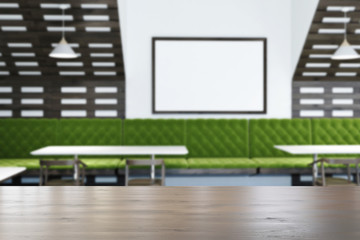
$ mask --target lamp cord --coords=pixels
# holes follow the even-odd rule
[[[347,42],[347,13],[348,12],[344,11],[344,18],[345,16],[344,21],[344,38]]]
[[[65,20],[64,19],[65,15],[64,17],[64,9],[62,9],[62,38],[64,38],[65,24],[64,25]]]

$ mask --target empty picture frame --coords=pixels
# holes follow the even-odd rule
[[[186,38],[152,37],[152,87],[153,113],[235,113],[258,114],[266,113],[266,38]]]

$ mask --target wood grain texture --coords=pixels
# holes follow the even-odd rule
[[[315,187],[0,187],[0,239],[38,239],[167,239],[333,239],[360,239],[360,188],[350,187],[319,188]]]

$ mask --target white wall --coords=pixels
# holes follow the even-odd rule
[[[304,30],[309,27],[302,26],[301,17],[302,12],[296,13],[296,21],[292,21],[292,16],[295,12],[294,8],[302,4],[299,2],[314,2],[315,0],[188,0],[119,0],[121,27],[125,58],[126,84],[126,118],[291,118],[291,81],[293,70],[295,55],[303,44],[300,39],[305,38],[307,31],[293,32],[294,25],[301,25]],[[268,94],[267,99],[267,114],[256,115],[234,114],[230,115],[218,114],[152,114],[151,77],[151,39],[154,36],[185,37],[266,37],[268,42],[267,77]],[[312,4],[309,3],[303,10],[309,15]],[[292,45],[292,35],[297,38]],[[293,5],[292,1],[297,1]]]
[[[291,18],[292,20],[291,32],[292,38],[291,40],[292,44],[292,72],[294,72],[300,56],[304,44],[315,12],[318,4],[319,0],[292,0]]]

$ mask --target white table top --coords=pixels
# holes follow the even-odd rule
[[[275,148],[293,154],[300,154],[298,155],[305,154],[360,154],[360,145],[276,145]]]
[[[27,169],[24,167],[0,167],[0,182],[4,181],[12,177],[25,171]]]
[[[118,155],[184,155],[188,154],[188,149],[184,146],[48,146],[31,152],[32,155],[37,156],[56,155],[54,156],[71,155]]]

